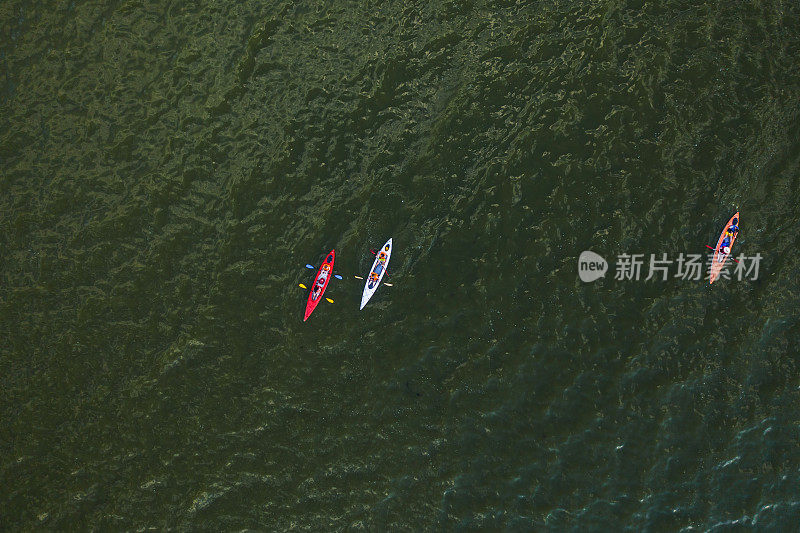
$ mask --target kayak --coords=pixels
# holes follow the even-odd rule
[[[328,284],[332,276],[335,254],[335,250],[331,250],[327,257],[318,270],[310,292],[308,298],[304,318],[304,322],[306,321],[322,299]]]
[[[724,228],[719,238],[714,251],[712,262],[710,269],[710,284],[714,282],[719,276],[719,274],[728,258],[731,254],[726,254],[722,252],[721,247],[727,230],[732,225],[734,219],[739,219],[739,211],[733,215]],[[738,232],[731,237],[729,248],[732,248],[738,233]]]
[[[368,275],[362,295],[360,310],[365,306],[377,289],[386,271],[391,254],[392,248],[392,239],[390,238],[381,249],[376,253],[376,257]]]

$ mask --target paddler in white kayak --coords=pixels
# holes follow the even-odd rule
[[[384,269],[385,262],[387,257],[386,253],[382,251],[378,256],[378,263],[370,275],[370,280],[369,287],[373,288],[380,278],[380,274]]]

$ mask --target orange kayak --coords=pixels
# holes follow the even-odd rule
[[[731,254],[726,254],[721,251],[721,246],[728,228],[733,224],[733,219],[739,219],[739,211],[733,215],[724,228],[719,238],[713,254],[712,264],[710,268],[710,284],[714,282],[719,276],[719,274],[728,258]],[[738,232],[731,237],[730,246],[731,250],[738,234]]]

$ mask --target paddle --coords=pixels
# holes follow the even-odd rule
[[[708,245],[704,245],[708,248],[716,251],[716,249],[715,248]],[[731,258],[734,262],[739,263],[739,261],[732,257]]]
[[[334,303],[334,300],[330,298],[326,297],[325,299],[330,303]],[[308,289],[307,288],[304,284],[300,283],[299,286],[300,287],[304,289]]]
[[[393,284],[386,282],[382,283],[387,286],[392,287],[393,285]],[[358,279],[363,280],[364,278],[360,276],[354,275],[354,278]]]
[[[316,270],[316,267],[313,266],[309,264],[306,264],[305,267],[312,270]],[[340,280],[344,279],[343,278],[341,275],[334,273],[334,277]]]

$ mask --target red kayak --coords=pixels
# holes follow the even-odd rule
[[[333,268],[335,256],[335,250],[331,250],[327,257],[318,270],[309,295],[305,312],[304,321],[306,321],[322,299],[328,283],[333,275]]]

